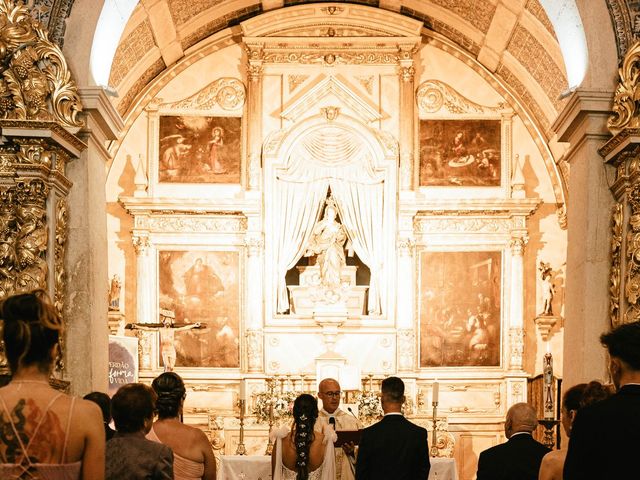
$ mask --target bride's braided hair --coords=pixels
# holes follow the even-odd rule
[[[308,394],[302,394],[296,398],[293,406],[294,426],[293,438],[296,451],[296,480],[307,480],[309,476],[309,460],[310,446],[314,439],[314,428],[318,413],[317,400],[312,396]]]

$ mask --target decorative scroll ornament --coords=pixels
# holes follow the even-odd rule
[[[470,100],[465,97],[456,90],[447,84],[438,80],[427,80],[418,87],[416,94],[416,98],[419,109],[425,113],[435,113],[445,108],[448,112],[453,114],[474,113],[480,114],[481,113],[500,112],[504,105],[499,105],[496,107],[481,105]]]
[[[611,325],[615,328],[620,322],[619,318],[620,304],[621,251],[623,236],[623,205],[619,203],[613,207],[612,216],[612,227],[611,248],[612,262],[610,276],[610,284],[609,288],[610,298],[610,313]]]
[[[27,182],[20,182],[15,186],[0,192],[0,298],[19,292],[30,291],[36,289],[46,288],[47,269],[46,254],[48,239],[46,213],[46,199],[50,189],[40,180],[34,180]]]
[[[613,113],[608,122],[608,127],[612,129],[621,129],[625,127],[636,127],[640,126],[637,114],[638,102],[640,99],[640,88],[638,84],[640,76],[640,42],[636,42],[628,51],[619,70],[619,81],[614,98]]]
[[[624,315],[624,322],[632,322],[637,320],[640,316],[640,306],[639,302],[640,298],[640,186],[636,186],[628,193],[629,204],[631,208],[631,215],[629,219],[629,223],[630,229],[627,234],[627,241],[626,250],[627,263],[625,283],[625,296],[628,304],[627,309]]]
[[[244,84],[238,79],[225,77],[217,79],[198,92],[185,99],[172,103],[163,105],[164,108],[177,109],[210,110],[218,105],[223,109],[229,111],[238,109],[244,105],[246,95]]]
[[[54,305],[57,309],[58,313],[62,315],[64,306],[65,272],[64,262],[68,233],[67,227],[68,223],[68,215],[67,202],[66,198],[60,198],[56,204],[56,221],[54,251]]]
[[[0,0],[0,118],[28,120],[54,120],[67,127],[79,127],[84,125],[77,115],[82,111],[81,101],[60,48],[48,40],[47,32],[38,22],[34,20],[24,5],[16,5],[10,0]]]

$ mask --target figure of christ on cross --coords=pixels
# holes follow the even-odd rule
[[[207,327],[199,322],[178,326],[174,325],[173,320],[174,316],[172,312],[161,310],[160,314],[161,320],[161,324],[128,324],[127,328],[136,329],[143,331],[159,331],[161,352],[165,372],[170,372],[174,370],[176,360],[175,335],[175,331],[184,331],[193,329]]]

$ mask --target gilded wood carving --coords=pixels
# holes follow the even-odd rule
[[[54,120],[66,127],[78,127],[82,125],[79,115],[82,109],[81,101],[60,48],[49,40],[46,30],[34,20],[25,6],[15,4],[9,0],[0,0],[0,72],[0,118],[9,119],[40,120]]]

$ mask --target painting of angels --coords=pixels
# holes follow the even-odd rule
[[[170,183],[240,183],[241,147],[241,119],[236,117],[172,116],[160,116],[159,139],[159,181]]]
[[[419,301],[420,335],[420,367],[481,366],[500,366],[501,316],[501,253],[497,251],[475,251],[431,252],[423,251],[420,257],[420,297]]]
[[[501,178],[501,120],[420,120],[420,186],[428,186],[493,187],[500,186]]]
[[[194,367],[239,368],[239,330],[240,308],[239,255],[237,251],[159,251],[159,311],[168,313],[177,326],[199,324],[201,328],[184,330],[176,329],[175,333],[176,367]]]

